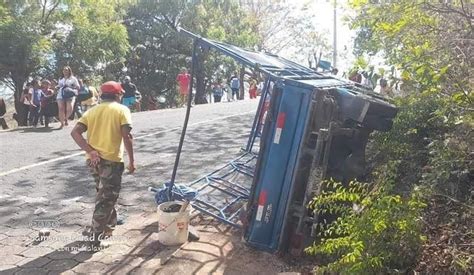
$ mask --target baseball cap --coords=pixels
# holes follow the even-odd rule
[[[117,82],[113,81],[110,81],[103,83],[100,88],[100,89],[102,93],[113,94],[119,94],[123,93],[123,90],[121,84]]]

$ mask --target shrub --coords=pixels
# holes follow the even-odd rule
[[[343,274],[372,274],[404,272],[414,267],[424,238],[421,233],[420,217],[425,206],[418,190],[413,192],[409,198],[405,199],[398,195],[391,195],[388,187],[370,190],[368,185],[353,181],[346,189],[339,183],[328,180],[325,184],[325,189],[329,189],[313,199],[310,205],[316,216],[323,216],[328,214],[339,216],[332,222],[322,223],[319,234],[320,240],[306,249],[306,253],[322,255],[328,257],[327,263],[314,269],[318,273],[324,273],[328,271],[337,272]]]

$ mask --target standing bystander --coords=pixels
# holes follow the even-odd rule
[[[137,89],[136,85],[131,82],[131,80],[130,76],[125,76],[122,84],[121,84],[123,91],[124,89],[124,94],[122,100],[122,104],[126,106],[130,109],[134,108],[137,102],[136,95]]]
[[[257,94],[257,85],[256,80],[252,79],[250,82],[249,91],[249,95],[250,99],[252,99],[256,98]]]
[[[0,97],[0,124],[2,127],[3,130],[8,129],[8,126],[4,118],[4,116],[6,113],[6,105],[4,100],[3,97]]]
[[[20,100],[22,104],[20,115],[17,116],[17,121],[19,126],[28,126],[28,121],[30,109],[31,101],[31,97],[33,92],[33,88],[31,83],[27,83],[21,95]]]
[[[37,126],[40,115],[41,107],[41,100],[43,96],[43,92],[42,92],[39,80],[35,79],[32,83],[33,85],[33,90],[30,105],[30,115],[29,119],[30,125],[32,125],[35,129]]]
[[[60,79],[58,83],[57,103],[58,105],[59,119],[61,124],[60,129],[68,125],[68,118],[73,114],[74,110],[75,97],[78,95],[78,91],[80,87],[78,80],[73,74],[72,69],[68,66],[63,67],[63,78]]]
[[[133,147],[131,131],[131,111],[120,103],[123,92],[121,84],[113,81],[109,81],[100,86],[102,103],[97,106],[89,110],[81,117],[71,133],[72,137],[82,150],[86,151],[88,160],[86,160],[96,184],[96,189],[95,208],[93,214],[91,226],[82,233],[87,236],[92,240],[92,246],[99,246],[101,238],[111,236],[117,222],[117,214],[115,208],[115,204],[118,198],[121,187],[122,174],[124,170],[123,153],[124,146],[129,159],[128,169],[131,174],[135,171]],[[81,135],[87,131],[87,140]]]
[[[380,86],[380,94],[381,94],[387,97],[393,97],[394,95],[392,87],[389,86],[387,80],[382,78],[379,82]]]
[[[51,89],[50,88],[51,83],[48,79],[43,79],[41,82],[41,88],[43,95],[41,99],[41,104],[40,117],[44,119],[44,123],[46,129],[49,127],[50,117],[54,116],[55,114],[55,108],[54,108],[52,100],[55,95],[53,90]]]
[[[94,106],[98,104],[99,95],[96,88],[94,86],[90,85],[90,81],[88,79],[84,79],[84,86],[88,89],[90,97],[86,99],[81,102],[82,111],[85,112]]]
[[[181,104],[184,105],[186,104],[186,96],[188,95],[189,91],[189,86],[191,79],[191,78],[186,68],[182,68],[180,74],[178,74],[176,79],[180,96]]]
[[[240,83],[240,81],[237,75],[237,72],[234,72],[234,73],[229,80],[229,84],[232,91],[232,100],[234,100],[234,94],[235,96],[235,100],[237,100],[239,95]]]
[[[221,86],[217,81],[215,84],[214,82],[212,89],[214,100],[215,103],[221,102],[221,99],[223,95],[223,90]]]

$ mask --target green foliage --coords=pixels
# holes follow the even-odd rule
[[[394,65],[402,72],[405,88],[410,91],[436,91],[445,90],[445,95],[452,95],[462,91],[466,96],[471,90],[469,80],[469,72],[472,66],[473,54],[472,43],[465,43],[472,38],[473,26],[471,20],[472,6],[464,1],[442,1],[438,2],[428,1],[377,1],[377,5],[370,1],[352,0],[349,5],[355,10],[357,15],[351,21],[352,28],[358,30],[358,36],[355,41],[356,55],[383,53],[389,63]]]
[[[337,216],[335,221],[322,225],[319,237],[322,239],[306,249],[306,253],[329,256],[329,260],[326,264],[316,267],[315,272],[322,274],[328,271],[337,272],[341,274],[383,274],[404,272],[415,265],[417,256],[424,238],[421,233],[420,217],[425,204],[421,198],[419,190],[414,192],[407,200],[398,195],[390,195],[390,188],[386,187],[371,191],[367,185],[357,182],[351,182],[347,188],[333,181],[326,181],[324,187],[325,191],[320,195],[314,198],[310,205],[316,215],[323,216],[328,214]]]
[[[430,234],[430,245],[426,246],[420,271],[439,270],[446,270],[462,270],[465,263],[471,261],[465,256],[470,253],[468,248],[458,244],[465,244],[462,237],[464,231],[470,231],[457,224],[462,224],[463,219],[472,220],[472,209],[459,207],[450,210],[451,203],[455,202],[461,205],[472,205],[472,196],[473,192],[472,179],[474,163],[472,156],[473,146],[473,113],[466,111],[469,101],[461,96],[458,101],[452,97],[444,97],[432,92],[421,95],[395,99],[401,110],[395,120],[393,129],[387,133],[375,133],[372,150],[378,154],[373,159],[378,162],[372,178],[376,184],[389,179],[394,183],[394,191],[401,193],[410,193],[414,186],[422,186],[426,197],[430,198],[430,206],[437,210],[426,213],[424,219],[428,219],[424,231]],[[453,239],[448,245],[439,252],[438,256],[430,256],[440,239],[447,236]],[[449,219],[436,219],[437,223],[429,223],[430,216],[437,216],[441,213],[448,213],[453,217]],[[456,260],[448,261],[451,266],[446,263],[440,263],[437,258],[451,257]],[[436,198],[447,198],[449,203],[438,203]],[[444,228],[434,234],[432,228]],[[458,232],[451,228],[460,228]]]
[[[398,98],[394,101],[400,108],[399,113],[395,119],[392,131],[384,133],[378,133],[374,134],[373,151],[378,153],[374,158],[378,161],[380,166],[390,161],[395,161],[399,163],[399,167],[396,172],[399,189],[410,190],[414,185],[421,184],[432,187],[437,191],[462,199],[469,199],[469,184],[473,161],[471,156],[473,140],[473,135],[472,131],[474,118],[472,112],[466,111],[467,103],[448,97],[442,97],[434,93],[425,93],[419,96],[411,96],[403,98]]]
[[[24,83],[31,74],[44,66],[47,60],[47,54],[50,53],[52,46],[49,36],[52,32],[52,26],[56,20],[54,6],[45,6],[45,13],[41,13],[42,7],[38,1],[1,1],[0,7],[0,80],[16,91],[16,98],[18,98]]]
[[[55,48],[57,63],[59,68],[65,65],[71,66],[75,72],[82,76],[87,76],[95,74],[106,74],[107,67],[114,63],[119,63],[124,61],[124,57],[129,49],[128,37],[126,27],[121,23],[123,11],[119,7],[117,2],[101,0],[68,1],[68,9],[64,12],[62,24],[64,24],[62,32],[58,33],[61,43],[57,43]],[[107,78],[111,78],[110,74]]]
[[[469,183],[472,179],[473,125],[472,61],[474,57],[472,43],[465,43],[471,39],[474,28],[471,21],[472,5],[463,0],[434,2],[430,1],[377,1],[377,5],[371,1],[354,0],[349,2],[357,13],[351,23],[354,28],[359,30],[356,46],[358,54],[369,54],[383,53],[389,63],[393,64],[401,73],[403,91],[410,96],[394,101],[401,108],[392,130],[388,133],[376,134],[374,149],[387,160],[399,161],[400,169],[397,173],[401,185],[409,186],[421,184],[432,187],[434,191],[465,200],[469,199],[472,188]]]

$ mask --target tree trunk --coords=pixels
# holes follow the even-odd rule
[[[203,49],[199,48],[197,53],[197,57],[196,70],[194,74],[196,78],[196,95],[194,100],[195,104],[207,104],[208,102],[206,98],[206,84],[205,77],[204,62],[209,53],[209,49]]]
[[[15,120],[17,121],[19,127],[20,126],[27,126],[27,119],[25,115],[25,111],[26,111],[24,107],[23,102],[20,102],[20,99],[23,92],[23,88],[25,81],[26,83],[26,77],[25,79],[19,78],[15,78],[11,79],[13,80],[15,86],[14,95],[14,102],[16,114]]]

